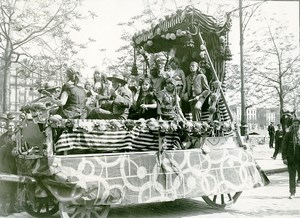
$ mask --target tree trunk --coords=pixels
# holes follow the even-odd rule
[[[3,95],[3,112],[5,113],[9,111],[10,111],[10,63],[7,63],[7,61],[5,61],[4,68],[3,67],[4,78]]]
[[[6,43],[6,48],[3,57],[4,62],[3,71],[4,76],[3,91],[3,112],[5,113],[9,111],[10,111],[10,80],[11,74],[10,70],[11,64],[12,46],[10,41],[8,39]]]

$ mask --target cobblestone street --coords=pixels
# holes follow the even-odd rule
[[[108,218],[147,218],[151,217],[156,218],[158,217],[163,218],[194,218],[203,217],[207,218],[212,217],[226,217],[230,218],[237,217],[268,217],[272,218],[283,217],[299,217],[300,211],[300,196],[296,194],[296,198],[289,200],[288,198],[289,194],[288,187],[288,175],[286,171],[285,173],[274,174],[269,176],[271,183],[267,186],[246,191],[244,191],[236,203],[236,204],[225,210],[216,210],[209,207],[201,198],[193,199],[187,199],[177,200],[173,202],[167,202],[127,206],[115,206],[111,208]],[[28,218],[32,217],[24,213],[9,215],[9,218]],[[59,214],[52,217],[54,218],[58,218]]]

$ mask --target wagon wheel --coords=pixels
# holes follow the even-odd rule
[[[108,215],[110,207],[110,205],[68,205],[60,203],[60,214],[61,218],[106,218]]]
[[[223,209],[230,206],[237,201],[242,192],[238,192],[234,193],[229,193],[217,195],[208,196],[204,196],[202,197],[205,202],[209,205],[215,208],[222,209]]]
[[[30,198],[27,193],[25,196],[24,208],[27,213],[35,217],[41,217],[50,216],[56,213],[59,209],[57,200],[51,196],[43,197],[34,197]]]

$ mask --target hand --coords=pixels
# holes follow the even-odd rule
[[[286,166],[288,163],[287,159],[283,159],[283,162]]]
[[[141,104],[140,107],[144,109],[148,109],[147,108],[146,104]]]
[[[190,102],[197,101],[197,98],[193,98],[188,101]]]

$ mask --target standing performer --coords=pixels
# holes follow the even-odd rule
[[[190,106],[192,114],[192,119],[195,121],[200,121],[201,119],[201,113],[203,104],[206,99],[210,93],[210,90],[206,76],[204,74],[199,66],[197,62],[194,61],[190,63],[190,74],[186,77],[187,89],[187,90],[184,96],[184,100],[190,102]]]

